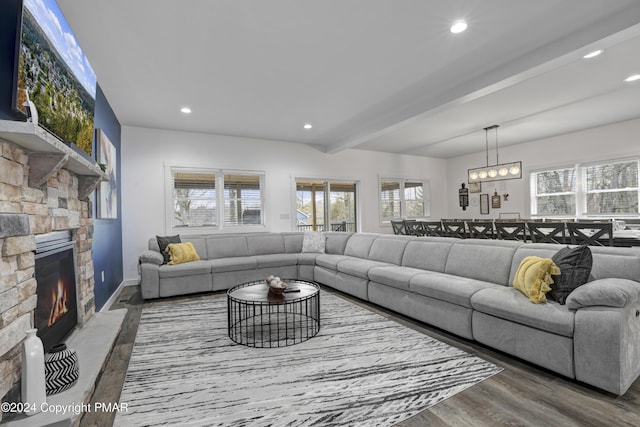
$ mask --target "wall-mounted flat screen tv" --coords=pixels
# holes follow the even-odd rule
[[[39,118],[39,124],[65,142],[73,142],[88,154],[92,155],[92,141],[94,130],[94,116],[96,89],[96,76],[55,0],[24,0],[17,50],[17,66],[14,96],[14,108],[27,114],[24,104],[28,97],[36,106]]]

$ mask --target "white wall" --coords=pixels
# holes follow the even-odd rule
[[[502,201],[500,209],[490,209],[490,215],[480,215],[478,206],[469,206],[465,212],[458,205],[458,190],[462,182],[466,183],[466,174],[468,169],[486,165],[486,156],[484,152],[450,159],[447,164],[447,196],[448,217],[457,218],[497,218],[500,212],[519,212],[522,218],[530,217],[529,198],[529,171],[554,166],[572,165],[576,163],[616,159],[640,155],[640,118],[615,124],[506,147],[500,149],[500,162],[505,163],[519,160],[523,161],[523,179],[482,184],[482,193],[492,194],[497,189],[499,194],[509,193],[509,201]],[[470,194],[470,198],[478,198],[479,194]],[[479,139],[478,145],[483,147],[483,140]],[[490,152],[490,157],[495,156],[495,152]]]
[[[325,154],[312,147],[291,143],[123,126],[121,143],[123,251],[124,280],[134,280],[138,277],[137,260],[140,253],[147,249],[147,241],[151,237],[168,233],[165,229],[165,165],[264,171],[266,178],[266,231],[290,231],[294,229],[295,213],[294,181],[296,177],[352,180],[360,182],[360,231],[391,233],[391,227],[381,227],[378,215],[378,177],[418,178],[430,180],[432,219],[447,216],[446,201],[447,193],[445,160],[403,155],[396,155],[360,150],[348,150],[335,154]]]

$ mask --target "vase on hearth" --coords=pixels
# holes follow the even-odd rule
[[[45,370],[44,359],[44,348],[41,340],[37,335],[37,329],[30,329],[26,331],[26,337],[23,343],[23,351],[21,381],[21,395],[22,401],[25,405],[25,409],[24,413],[29,416],[33,415],[40,411],[41,406],[46,402]]]
[[[52,346],[50,350],[45,356],[44,367],[45,365],[46,394],[49,395],[59,393],[68,389],[75,385],[79,377],[79,364],[77,354],[75,350],[67,348],[66,344],[62,343]]]

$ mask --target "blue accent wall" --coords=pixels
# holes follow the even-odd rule
[[[98,83],[96,94],[96,104],[94,122],[96,129],[102,129],[116,149],[117,168],[116,172],[117,190],[117,219],[98,219],[96,213],[97,201],[94,196],[92,212],[94,220],[93,249],[94,274],[95,280],[94,290],[96,310],[101,309],[123,280],[122,244],[121,173],[121,126],[110,106],[101,88]],[[94,153],[98,152],[94,140]],[[104,271],[104,282],[102,279]]]

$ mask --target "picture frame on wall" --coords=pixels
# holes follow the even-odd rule
[[[96,129],[96,137],[97,159],[98,164],[104,165],[104,171],[109,177],[109,181],[101,181],[97,190],[97,202],[96,217],[100,219],[117,219],[118,206],[117,183],[117,153],[115,147],[102,129]]]
[[[468,186],[469,192],[472,193],[480,193],[481,191],[481,182],[476,182],[478,183],[470,183]]]
[[[487,215],[489,214],[489,194],[481,194],[480,197],[480,214]]]

